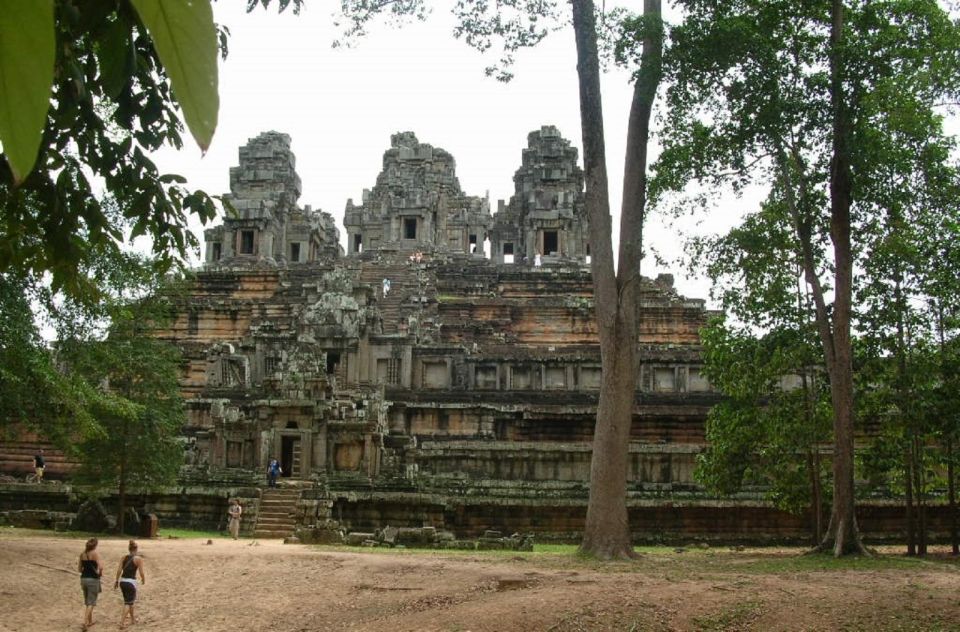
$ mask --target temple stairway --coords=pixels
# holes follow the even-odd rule
[[[413,307],[409,305],[403,305],[413,296],[419,296],[422,289],[418,281],[417,268],[407,261],[405,256],[397,256],[386,265],[368,264],[363,267],[360,278],[362,282],[371,284],[375,288],[378,306],[382,314],[383,333],[388,334],[398,333],[400,329],[400,323],[404,321],[408,312],[412,311]],[[391,288],[386,298],[382,294],[382,282],[384,278],[390,279]]]
[[[300,495],[300,489],[268,488],[263,490],[255,529],[253,534],[255,538],[284,538],[294,534],[296,504]]]

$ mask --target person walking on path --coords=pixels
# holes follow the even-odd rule
[[[123,629],[126,625],[126,620],[129,614],[130,623],[135,625],[136,621],[134,607],[137,598],[138,586],[137,577],[139,573],[140,585],[145,584],[144,565],[143,558],[138,555],[138,546],[135,540],[130,540],[128,546],[128,555],[123,558],[118,566],[114,585],[115,589],[119,587],[122,593],[124,603],[119,627]]]
[[[81,588],[83,593],[85,609],[82,630],[86,631],[94,625],[93,616],[93,611],[101,590],[101,578],[103,571],[103,565],[97,549],[98,543],[98,538],[92,538],[86,541],[85,550],[79,557],[78,564],[78,570],[81,574]]]
[[[229,531],[234,540],[238,540],[242,513],[242,507],[237,499],[231,499],[228,510],[229,522]]]

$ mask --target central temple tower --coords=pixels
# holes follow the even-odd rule
[[[345,210],[344,225],[348,233],[348,254],[357,254],[365,250],[409,250],[434,249],[451,252],[483,254],[482,244],[492,223],[488,199],[464,194],[455,173],[456,164],[452,154],[419,141],[413,132],[401,132],[391,136],[391,147],[383,154],[383,168],[372,190],[364,190],[362,204],[357,206],[349,199]]]

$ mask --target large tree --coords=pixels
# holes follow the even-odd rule
[[[779,190],[773,192],[770,199],[726,234],[695,239],[690,243],[690,256],[702,266],[712,283],[711,296],[721,304],[726,317],[712,321],[701,333],[704,347],[704,373],[724,399],[710,410],[706,423],[707,449],[698,457],[697,480],[713,491],[728,495],[747,487],[761,486],[775,506],[795,513],[810,508],[811,530],[818,544],[823,533],[822,501],[830,495],[823,487],[821,448],[829,439],[829,390],[824,376],[822,352],[811,315],[809,287],[800,279],[800,249]]]
[[[662,72],[663,33],[660,0],[645,0],[643,17],[639,24],[643,46],[640,66],[636,76],[629,118],[620,224],[619,251],[615,270],[612,243],[612,226],[608,193],[595,7],[590,0],[574,0],[572,4],[577,47],[580,102],[586,181],[586,205],[590,222],[591,266],[596,314],[602,361],[602,379],[591,461],[590,494],[581,551],[605,559],[633,556],[626,502],[629,441],[636,399],[641,282],[642,231],[646,208],[648,143],[653,105]]]
[[[591,0],[574,0],[570,3],[576,47],[586,187],[586,204],[590,225],[590,249],[596,316],[602,359],[602,379],[592,453],[589,505],[581,551],[603,559],[633,557],[626,498],[630,433],[636,403],[642,240],[647,194],[647,158],[653,106],[662,72],[663,31],[660,0],[645,0],[642,17],[633,17],[620,10],[604,15]],[[510,78],[509,66],[517,49],[535,45],[565,21],[559,0],[513,0],[497,3],[457,0],[452,10],[458,22],[454,34],[482,52],[500,44],[504,53],[499,62],[488,69],[488,73],[504,81]],[[619,57],[635,64],[634,87],[629,119],[620,225],[619,251],[614,259],[600,83],[601,76],[598,37],[600,31],[614,36]],[[393,18],[413,16],[423,20],[428,12],[424,0],[375,3],[345,0],[341,6],[347,37],[363,34],[368,23],[385,12]]]
[[[80,462],[77,481],[117,492],[119,497],[119,527],[123,530],[127,491],[132,488],[146,489],[174,483],[184,456],[180,438],[184,420],[183,403],[180,391],[181,355],[176,346],[152,336],[157,328],[168,326],[172,308],[171,303],[181,285],[157,273],[152,262],[138,255],[120,253],[102,258],[96,266],[102,298],[95,306],[67,298],[60,306],[56,359],[62,373],[85,388],[85,407],[93,422],[85,427],[74,429],[68,449]]]
[[[853,313],[854,262],[859,250],[859,230],[876,208],[862,196],[864,175],[878,168],[866,150],[884,128],[877,119],[896,121],[899,104],[872,97],[895,87],[903,99],[914,101],[919,110],[930,110],[957,93],[957,27],[934,0],[906,0],[886,2],[822,0],[805,4],[780,0],[739,0],[721,3],[677,0],[687,14],[674,30],[667,65],[670,83],[664,154],[657,170],[663,188],[681,188],[691,180],[710,185],[753,182],[780,187],[801,251],[802,275],[811,289],[815,319],[830,382],[834,432],[833,470],[834,488],[830,526],[821,545],[838,555],[864,550],[859,538],[854,507],[854,424],[851,325]]]

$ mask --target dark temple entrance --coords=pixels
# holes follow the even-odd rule
[[[283,436],[281,446],[281,457],[280,459],[284,477],[300,477],[300,459],[301,443],[299,437],[289,436]]]

